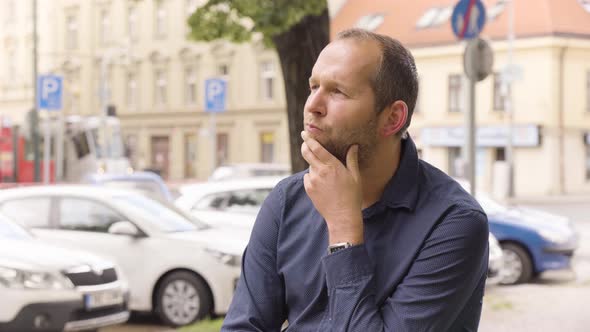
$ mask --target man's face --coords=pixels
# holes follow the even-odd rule
[[[359,164],[362,169],[375,150],[378,139],[378,117],[375,111],[375,99],[373,90],[370,84],[370,80],[375,73],[380,59],[380,50],[376,42],[351,40],[336,40],[330,44],[322,51],[313,68],[310,80],[310,94],[306,102],[304,110],[304,127],[307,132],[344,164],[349,146],[359,144]]]

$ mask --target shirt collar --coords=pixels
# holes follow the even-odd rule
[[[418,175],[418,157],[416,147],[408,133],[406,138],[401,140],[401,146],[400,163],[394,175],[388,183],[381,198],[382,203],[392,208],[404,207],[414,211],[417,202],[419,190]]]

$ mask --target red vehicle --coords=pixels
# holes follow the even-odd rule
[[[61,164],[63,174],[62,179],[67,182],[78,182],[89,174],[106,172],[117,173],[131,172],[128,159],[124,155],[124,151],[120,128],[120,123],[118,119],[110,116],[103,119],[96,117],[69,116],[64,119],[63,129],[64,134]],[[33,150],[31,139],[19,132],[16,142],[13,141],[13,127],[0,127],[0,183],[29,183],[34,182],[34,163]],[[43,182],[43,133],[46,125],[50,126],[51,135],[55,138],[61,127],[57,121],[52,121],[48,123],[40,123],[40,138],[39,142],[40,160],[40,177]],[[54,151],[52,151],[49,165],[50,177],[49,182],[55,182],[56,164]],[[56,150],[55,140],[51,140],[52,150]],[[14,151],[16,147],[16,162],[14,158]],[[17,171],[15,180],[15,166]],[[107,141],[103,137],[108,137]]]

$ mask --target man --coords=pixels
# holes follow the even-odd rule
[[[404,133],[410,122],[418,91],[417,76],[413,57],[400,43],[388,37],[357,29],[343,31],[321,52],[310,77],[310,93],[304,109],[304,129],[301,153],[310,165],[309,170],[292,176],[281,182],[264,202],[254,226],[249,244],[244,254],[242,275],[221,331],[278,331],[287,320],[288,331],[477,331],[487,269],[487,219],[480,206],[447,175],[419,159],[413,141]]]

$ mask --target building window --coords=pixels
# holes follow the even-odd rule
[[[108,10],[107,9],[103,9],[100,13],[100,41],[102,45],[106,45],[110,40],[111,36],[111,25],[110,14]]]
[[[229,154],[229,137],[228,133],[217,133],[217,141],[216,148],[217,146],[216,157],[217,157],[216,164],[218,166],[226,164],[228,160]]]
[[[448,82],[449,104],[448,106],[449,112],[462,112],[462,104],[464,100],[463,95],[462,76],[457,74],[452,74],[454,75],[449,75]]]
[[[186,105],[197,105],[197,79],[196,70],[192,67],[187,67],[185,70],[185,101]]]
[[[270,132],[264,132],[260,134],[260,149],[261,153],[260,158],[261,162],[266,163],[274,163],[274,144],[275,140],[274,133]]]
[[[493,102],[493,109],[496,111],[505,111],[505,103],[508,96],[508,89],[503,86],[503,82],[500,74],[495,73],[493,77],[494,79]]]
[[[138,93],[137,78],[135,73],[128,73],[127,78],[127,88],[126,99],[127,107],[130,109],[136,109],[138,100]]]
[[[68,15],[66,18],[66,49],[72,50],[73,49],[77,49],[78,47],[78,24],[77,19],[75,15]]]
[[[503,147],[498,147],[496,148],[495,149],[495,161],[506,161],[506,155],[505,148]]]
[[[139,39],[138,26],[139,22],[138,21],[137,7],[133,5],[128,7],[127,20],[127,30],[129,38],[131,42],[135,42]]]
[[[197,177],[196,167],[197,155],[197,135],[193,133],[188,133],[190,134],[185,134],[185,155],[184,153],[185,158],[184,177],[187,178],[193,178]]]
[[[161,38],[165,38],[167,31],[166,27],[167,21],[167,14],[164,1],[161,0],[156,2],[155,21],[155,37],[159,39]]]
[[[165,71],[162,69],[156,70],[155,75],[155,105],[165,105],[167,102],[167,79]]]
[[[448,175],[457,178],[461,178],[465,177],[465,169],[466,164],[464,160],[461,155],[461,147],[448,147]]]
[[[263,100],[274,100],[274,92],[275,76],[276,76],[274,64],[270,60],[265,62],[261,63],[260,71],[261,79],[261,96]]]

